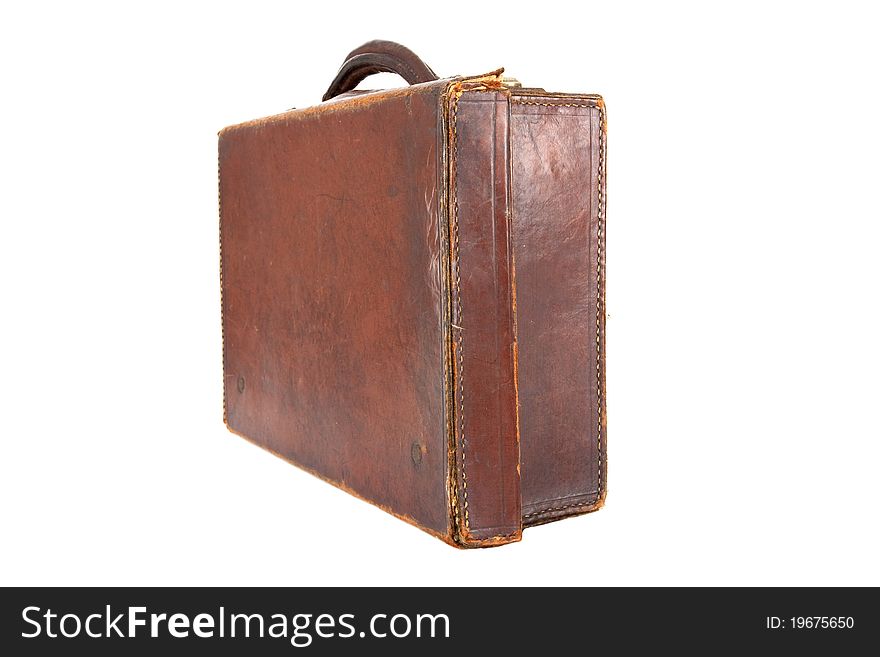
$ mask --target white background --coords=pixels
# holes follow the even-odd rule
[[[0,584],[150,585],[501,584],[880,584],[878,525],[880,374],[878,159],[880,148],[877,20],[857,3],[683,3],[543,2],[343,3],[319,2],[7,4],[0,19],[0,210],[0,433]],[[608,300],[609,494],[605,510],[527,531],[520,545],[461,552],[310,476],[227,432],[221,420],[221,347],[219,302],[216,131],[229,124],[318,102],[346,52],[374,37],[397,40],[414,49],[441,75],[477,74],[502,66],[525,84],[554,90],[603,93],[608,107]],[[399,82],[385,75],[372,86]]]

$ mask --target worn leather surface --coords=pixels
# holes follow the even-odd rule
[[[512,192],[512,233],[516,263],[517,321],[522,477],[522,504],[525,524],[534,524],[595,509],[604,498],[606,461],[604,454],[605,399],[604,394],[604,277],[604,138],[604,107],[597,96],[561,96],[527,94],[512,96],[510,137]]]
[[[522,519],[520,495],[512,276],[508,221],[508,140],[508,93],[480,88],[462,92],[454,91],[450,100],[449,123],[452,196],[450,215],[453,261],[453,295],[452,312],[455,382],[455,426],[461,541],[508,542],[520,538]]]
[[[440,131],[444,82],[355,98],[225,129],[220,136],[220,189],[226,421],[231,429],[341,487],[444,537],[451,535],[447,480],[448,458],[444,381],[445,300],[439,277],[444,256],[439,227],[442,135]]]
[[[429,82],[391,91],[347,93],[321,105],[229,127],[220,133],[221,271],[223,299],[225,420],[231,430],[344,489],[457,546],[482,547],[520,540],[522,528],[599,508],[606,483],[604,360],[604,108],[598,96],[550,94],[541,90],[505,87],[499,73]]]

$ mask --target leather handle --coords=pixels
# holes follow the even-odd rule
[[[341,94],[352,90],[364,79],[370,75],[381,72],[395,73],[411,84],[415,84],[437,80],[438,76],[411,50],[395,42],[380,40],[373,40],[352,51],[347,57],[322,99],[326,101]]]

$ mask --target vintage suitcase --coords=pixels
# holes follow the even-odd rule
[[[606,414],[604,341],[606,126],[604,103],[598,95],[557,93],[521,86],[498,71],[478,76],[440,79],[409,50],[391,42],[373,41],[350,53],[320,105],[228,127],[219,136],[222,317],[224,342],[224,416],[229,429],[310,472],[461,548],[492,546],[520,540],[522,528],[592,511],[603,505],[606,488]],[[382,91],[353,90],[365,77],[380,70],[398,73],[412,86]]]

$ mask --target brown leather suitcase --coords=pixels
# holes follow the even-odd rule
[[[606,404],[604,368],[606,121],[603,101],[598,95],[557,93],[521,86],[498,71],[476,76],[440,79],[409,50],[391,42],[373,41],[350,53],[320,104],[222,129],[219,140],[222,317],[224,342],[224,417],[229,429],[310,472],[461,548],[491,546],[520,540],[523,528],[592,511],[603,505],[606,488]],[[411,86],[367,93],[353,87],[378,70],[399,73]]]

